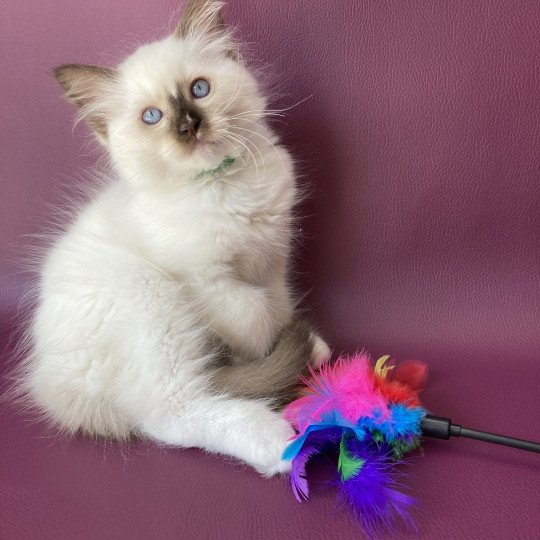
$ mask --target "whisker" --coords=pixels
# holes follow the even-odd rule
[[[246,151],[247,150],[251,157],[255,166],[257,175],[257,181],[259,184],[260,178],[259,169],[256,158],[255,157],[253,153],[249,148],[241,139],[236,136],[237,134],[234,135],[229,132],[227,134],[228,137],[245,147]]]
[[[262,163],[265,168],[265,166],[264,157],[259,148],[255,143],[248,138],[237,133],[235,133],[236,136],[249,143],[254,146],[261,158]],[[230,127],[234,127],[236,126],[232,126]]]
[[[223,111],[238,97],[239,93],[243,86],[245,79],[245,75],[246,73],[244,61],[242,59],[242,79],[237,90],[236,88],[238,76],[238,73],[240,69],[240,62],[237,63],[237,69],[236,74],[235,85],[233,90],[233,94],[226,103],[222,107],[218,107],[214,114],[218,115]]]
[[[235,148],[231,141],[227,138],[227,134],[223,135],[219,135],[219,140],[222,141],[227,144],[228,148],[230,148],[231,149],[233,154],[235,154],[241,161],[245,168],[246,164],[246,163],[242,154],[237,148]]]
[[[229,127],[233,128],[243,130],[258,136],[265,140],[268,144],[270,144],[276,153],[281,163],[284,172],[287,177],[291,177],[290,176],[281,157],[280,153],[276,147],[268,138],[257,132],[256,131],[245,128],[236,125],[232,125]],[[240,134],[235,134],[238,135]]]

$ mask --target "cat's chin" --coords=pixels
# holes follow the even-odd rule
[[[223,146],[222,144],[205,141],[198,141],[193,144],[189,156],[181,157],[172,164],[175,173],[180,175],[187,176],[195,175],[204,171],[215,169],[221,165],[226,158],[231,157],[231,149]]]
[[[205,168],[217,166],[227,157],[237,157],[238,153],[236,149],[229,144],[224,144],[222,140],[200,139],[194,145],[191,154],[195,162],[204,163]]]

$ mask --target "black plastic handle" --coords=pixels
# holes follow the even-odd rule
[[[421,428],[423,436],[447,440],[452,436],[459,437],[465,437],[492,443],[516,448],[533,452],[540,453],[540,444],[535,442],[523,440],[486,432],[465,428],[458,424],[452,424],[451,420],[447,418],[430,415],[426,415],[421,422]]]

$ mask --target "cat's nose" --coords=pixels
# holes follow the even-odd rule
[[[186,136],[188,135],[195,136],[199,128],[201,123],[201,119],[199,117],[191,115],[188,112],[184,117],[179,126],[179,131],[181,135]]]

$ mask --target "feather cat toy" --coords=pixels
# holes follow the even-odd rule
[[[299,432],[284,454],[284,459],[292,459],[291,484],[295,498],[299,501],[308,498],[309,490],[306,475],[306,463],[318,453],[337,451],[338,488],[340,496],[348,505],[364,530],[371,536],[382,522],[389,526],[395,514],[412,524],[408,509],[415,500],[396,489],[394,466],[406,453],[419,446],[421,433],[420,422],[427,412],[421,405],[418,395],[424,384],[427,373],[426,366],[419,362],[406,362],[397,367],[388,364],[388,357],[381,357],[373,368],[367,354],[359,354],[350,359],[340,358],[334,365],[323,365],[319,373],[311,372],[311,380],[304,380],[306,386],[304,395],[286,407],[284,415]]]
[[[421,436],[426,436],[447,439],[451,436],[464,436],[538,452],[540,444],[467,429],[453,423],[448,419],[428,415],[418,398],[427,378],[427,366],[420,361],[407,361],[397,365],[390,363],[388,356],[381,357],[373,366],[365,352],[349,358],[340,358],[336,363],[323,365],[318,373],[311,370],[311,379],[304,379],[305,386],[302,396],[287,406],[283,414],[299,432],[284,452],[283,459],[292,460],[290,479],[293,495],[300,502],[309,496],[306,465],[316,455],[330,453],[337,454],[336,484],[340,498],[351,510],[356,520],[370,538],[384,527],[392,530],[395,518],[401,518],[407,525],[414,526],[409,510],[416,500],[398,490],[397,467],[406,454],[420,446]]]

